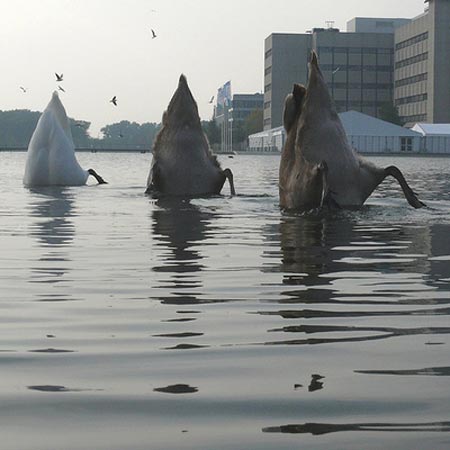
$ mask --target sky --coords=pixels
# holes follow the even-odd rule
[[[91,122],[90,134],[98,138],[101,127],[123,120],[159,123],[177,85],[180,74],[185,74],[193,94],[197,101],[201,118],[208,121],[212,118],[213,107],[209,100],[226,81],[231,80],[233,94],[263,92],[264,64],[264,39],[272,33],[302,33],[315,27],[326,27],[326,21],[334,21],[334,26],[345,32],[347,21],[355,17],[397,17],[412,18],[424,12],[424,0],[410,0],[399,2],[388,0],[232,0],[225,1],[210,0],[0,0],[0,52],[2,64],[0,88],[0,110],[23,109],[42,111],[50,100],[52,92],[60,85],[66,92],[58,91],[69,117]],[[55,72],[63,75],[63,82],[56,83]],[[117,96],[117,107],[109,102],[113,96]],[[152,28],[158,37],[152,39]]]

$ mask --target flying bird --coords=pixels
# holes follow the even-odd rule
[[[214,100],[214,96],[213,95],[209,101],[210,104],[212,104]]]
[[[117,106],[117,100],[116,96],[112,96],[114,97],[109,101],[115,105],[113,106]]]
[[[63,91],[61,92],[66,92],[64,88],[61,87],[63,86],[58,86],[58,90]]]
[[[27,89],[25,87],[21,86],[19,87],[25,94],[27,91]]]
[[[58,82],[64,81],[63,80],[63,74],[60,74],[60,75],[57,73],[55,73],[57,83]]]
[[[152,35],[152,39],[155,39],[157,36],[154,30],[152,29],[151,28]]]

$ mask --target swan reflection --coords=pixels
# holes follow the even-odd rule
[[[67,276],[70,271],[68,253],[66,249],[72,245],[75,234],[75,228],[71,218],[73,216],[74,202],[73,194],[70,188],[60,187],[43,187],[30,189],[31,198],[30,203],[30,216],[35,219],[30,232],[42,250],[35,266],[31,268],[33,274],[29,282],[43,284],[54,284],[68,281]],[[64,301],[72,297],[67,291],[57,292],[44,290],[44,292],[35,292],[35,296],[41,301]]]
[[[265,344],[288,344],[292,345],[342,343],[381,340],[400,336],[450,334],[450,327],[443,326],[437,318],[450,314],[449,299],[441,297],[437,280],[445,279],[450,276],[448,261],[430,260],[426,255],[435,254],[439,247],[444,254],[450,254],[450,246],[444,237],[448,235],[448,226],[436,230],[434,226],[410,227],[388,224],[374,225],[372,218],[369,226],[365,220],[373,208],[367,208],[362,212],[304,216],[282,216],[276,228],[268,231],[267,235],[279,240],[279,266],[272,264],[271,271],[280,271],[283,288],[276,302],[290,306],[279,310],[259,311],[261,315],[277,316],[290,321],[288,326],[275,327],[267,331],[275,333],[273,339]],[[423,317],[426,322],[413,327],[404,327],[402,318],[406,316]],[[279,333],[287,334],[290,339],[274,340]],[[387,328],[384,322],[388,317],[393,324]],[[313,324],[306,323],[313,319],[317,321]]]
[[[152,233],[157,242],[157,247],[163,247],[165,251],[158,250],[158,254],[163,256],[151,270],[161,274],[159,278],[159,287],[163,289],[166,295],[158,297],[163,303],[176,304],[194,304],[203,302],[199,297],[204,294],[201,290],[203,286],[201,272],[206,268],[202,261],[205,257],[199,244],[203,242],[208,236],[212,214],[194,205],[187,199],[167,198],[157,200],[156,207],[152,212]],[[167,292],[171,289],[175,289],[168,297]]]

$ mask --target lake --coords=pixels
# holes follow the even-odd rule
[[[370,158],[379,165],[397,164],[427,207],[416,211],[408,205],[396,181],[385,180],[360,211],[285,216],[278,208],[278,155],[219,157],[223,167],[233,169],[237,196],[231,198],[226,184],[223,196],[185,201],[154,200],[143,195],[152,155],[135,153],[84,153],[77,155],[82,167],[96,169],[110,184],[79,187],[27,189],[21,186],[26,153],[0,153],[0,415],[2,450],[245,449],[450,449],[450,180],[450,158]]]

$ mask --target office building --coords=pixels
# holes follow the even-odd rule
[[[398,108],[399,114],[406,126],[411,126],[416,122],[439,123],[450,123],[450,15],[450,0],[429,0],[427,10],[421,15],[413,19],[407,24],[396,30],[395,37],[395,104]]]
[[[406,22],[404,19],[376,19],[356,18],[348,23],[353,32],[341,32],[335,28],[315,28],[310,33],[300,34],[271,34],[265,41],[264,125],[265,130],[282,125],[282,112],[286,95],[291,92],[294,82],[306,84],[308,75],[308,62],[311,50],[315,50],[318,55],[321,69],[335,102],[338,111],[355,110],[378,117],[381,105],[393,102],[394,28]],[[373,32],[378,23],[382,25],[378,25],[379,32]]]
[[[321,68],[335,102],[338,112],[354,110],[379,118],[382,105],[395,105],[403,122],[410,127],[416,122],[450,123],[450,25],[450,0],[427,0],[427,9],[423,14],[413,19],[395,18],[354,18],[347,23],[347,32],[341,32],[334,27],[316,28],[304,34],[285,34],[273,33],[265,39],[264,79],[264,130],[281,126],[284,101],[287,94],[291,92],[294,83],[307,84],[307,64],[311,49],[318,53]]]
[[[247,140],[243,130],[246,119],[255,111],[263,109],[263,103],[264,97],[262,93],[246,94],[231,94],[231,82],[226,82],[218,91],[217,99],[214,111],[214,119],[221,132],[221,150],[225,152],[238,147],[241,142]]]

